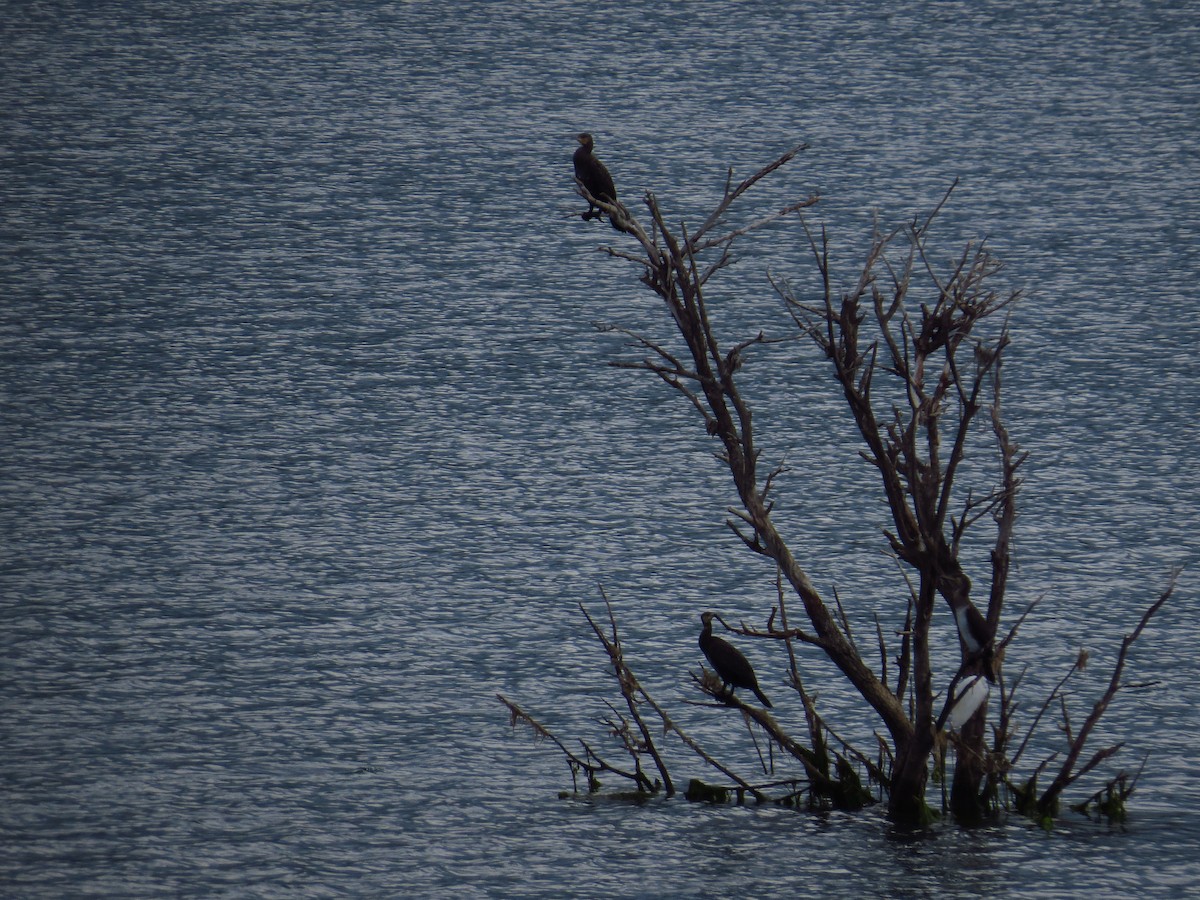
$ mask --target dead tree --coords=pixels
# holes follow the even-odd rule
[[[949,193],[926,219],[875,237],[852,289],[839,293],[834,286],[826,234],[805,229],[821,278],[821,296],[812,302],[797,296],[786,284],[777,285],[798,325],[827,358],[865,447],[863,458],[876,470],[894,527],[885,532],[892,553],[915,573],[910,653],[904,663],[911,667],[913,708],[902,729],[889,725],[897,756],[889,791],[892,815],[909,821],[923,816],[924,785],[935,740],[934,698],[937,691],[931,671],[929,637],[936,599],[941,596],[960,625],[962,669],[995,665],[987,656],[1004,603],[1020,467],[1024,458],[1003,425],[1000,406],[1002,358],[1009,341],[1006,324],[983,334],[988,319],[1017,299],[1017,293],[999,293],[990,286],[1000,266],[984,244],[968,244],[948,269],[939,267],[928,250],[929,232]],[[982,714],[962,734],[968,752],[959,754],[951,805],[960,816],[977,817],[984,766]],[[965,533],[987,516],[995,523],[986,619],[980,615],[972,597],[972,583],[959,559]],[[999,464],[998,478],[980,491],[961,491],[957,480],[969,440],[980,420],[990,423]],[[968,623],[978,623],[973,644]]]
[[[611,251],[641,264],[643,281],[663,300],[687,351],[670,350],[664,342],[635,335],[638,345],[652,353],[629,366],[651,371],[686,396],[703,417],[707,431],[721,442],[720,458],[729,468],[741,503],[729,525],[749,548],[771,559],[800,600],[820,646],[877,713],[889,735],[894,757],[888,793],[892,816],[905,821],[925,818],[924,790],[935,739],[934,688],[928,642],[936,597],[942,596],[953,610],[972,609],[971,584],[957,556],[964,532],[989,512],[1001,525],[993,554],[993,590],[987,620],[999,620],[1020,459],[999,418],[999,368],[1008,335],[1003,327],[987,340],[975,336],[977,325],[1017,298],[990,290],[991,278],[999,267],[985,247],[969,245],[948,273],[938,273],[926,249],[928,233],[941,205],[924,221],[875,237],[854,288],[842,294],[835,289],[826,237],[806,229],[821,278],[822,294],[811,303],[778,284],[796,324],[826,355],[866,447],[865,458],[878,472],[895,527],[886,534],[893,553],[918,574],[907,667],[912,676],[913,712],[866,661],[772,520],[771,491],[779,469],[762,475],[751,407],[739,390],[736,374],[748,349],[767,340],[761,333],[726,348],[716,334],[707,311],[706,283],[729,262],[731,245],[740,235],[814,204],[812,197],[739,228],[721,227],[728,209],[755,183],[791,159],[798,148],[734,187],[730,178],[721,204],[694,233],[670,229],[653,195],[647,197],[652,233],[636,229],[641,254]],[[956,505],[956,477],[979,412],[989,408],[1002,452],[1004,475],[999,485]],[[877,397],[877,382],[887,379],[892,396]],[[899,261],[890,255],[897,244],[903,246]]]
[[[853,790],[852,768],[861,767],[887,798],[890,816],[899,822],[924,823],[932,816],[925,789],[942,747],[953,746],[955,765],[948,806],[962,820],[976,820],[1000,804],[999,786],[1008,786],[1029,811],[1047,812],[1067,785],[1116,751],[1102,750],[1077,767],[1089,734],[1117,691],[1129,647],[1170,593],[1169,587],[1123,646],[1109,690],[1072,742],[1062,768],[1043,795],[1036,792],[1036,775],[1019,787],[1011,778],[1012,694],[1005,689],[1001,663],[1016,626],[1000,644],[994,640],[1004,609],[1024,453],[1010,436],[1002,416],[1002,364],[1010,339],[1005,311],[1019,296],[992,287],[1002,266],[983,242],[972,242],[943,264],[931,248],[930,234],[954,186],[927,216],[886,232],[877,229],[847,288],[838,288],[826,232],[807,223],[802,212],[818,201],[814,195],[732,225],[726,220],[749,191],[805,149],[801,144],[737,184],[729,172],[722,200],[697,229],[670,226],[653,193],[644,198],[650,224],[645,228],[624,207],[580,193],[619,223],[637,244],[604,249],[639,266],[641,281],[662,301],[672,326],[667,337],[649,337],[615,325],[603,327],[628,336],[641,358],[612,364],[652,373],[685,397],[719,447],[715,454],[729,470],[739,499],[727,524],[748,549],[770,560],[779,585],[779,602],[763,627],[738,629],[744,635],[786,642],[809,727],[810,748],[785,735],[765,711],[748,712],[772,739],[803,763],[811,785],[826,797],[863,797]],[[861,456],[874,472],[890,516],[883,536],[904,577],[894,614],[901,639],[893,678],[887,667],[893,651],[878,627],[878,671],[855,641],[840,597],[822,594],[792,546],[804,547],[804,535],[785,537],[772,515],[783,466],[764,471],[752,407],[739,386],[738,373],[755,347],[799,337],[817,348],[862,440]],[[798,220],[816,267],[816,288],[800,289],[785,281],[773,282],[796,330],[772,338],[760,333],[727,342],[709,317],[710,280],[730,263],[737,238],[785,219]],[[793,648],[797,640],[819,648],[872,708],[878,720],[879,758],[843,744],[831,769],[829,747],[839,741],[803,688]],[[938,682],[932,667],[931,627],[940,597],[958,627],[960,664],[952,678]],[[968,535],[990,549],[978,591],[961,556]],[[1001,702],[994,742],[986,743],[986,680],[999,680]],[[991,474],[976,462],[974,484],[960,485],[969,448],[973,456],[992,459]],[[628,703],[641,739],[626,738],[626,749],[654,746],[633,702]],[[798,598],[807,624],[799,628],[789,619],[788,600]],[[966,710],[954,702],[959,685],[969,685],[975,704]],[[591,622],[619,673],[625,665],[610,642]],[[661,754],[652,753],[663,781],[670,784]],[[950,742],[938,730],[948,721],[956,724]],[[638,767],[630,777],[643,787],[651,783]],[[940,716],[934,706],[942,694],[948,697]]]

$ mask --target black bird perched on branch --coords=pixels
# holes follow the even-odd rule
[[[617,192],[611,175],[605,166],[594,154],[594,140],[590,133],[581,133],[576,137],[580,145],[573,154],[573,159],[575,176],[593,198],[612,204],[618,204]],[[589,199],[589,209],[581,215],[584,220],[600,218],[604,212]],[[619,223],[617,217],[609,216],[613,228],[627,233],[628,229]]]
[[[760,688],[753,668],[745,656],[735,647],[726,641],[712,634],[712,618],[719,618],[714,612],[704,612],[701,616],[703,627],[698,643],[706,657],[724,684],[729,686],[729,692],[734,688],[750,689],[767,709],[773,706]]]

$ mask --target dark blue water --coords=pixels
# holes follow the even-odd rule
[[[13,4],[0,24],[0,773],[0,892],[8,896],[771,896],[1182,895],[1200,885],[1195,569],[1200,548],[1196,286],[1200,272],[1200,9],[1168,3],[751,4],[467,3],[249,4],[215,1],[186,4]],[[1029,664],[1027,710],[1085,646],[1095,660],[1071,697],[1079,721],[1102,688],[1120,637],[1181,564],[1179,590],[1134,651],[1129,680],[1149,683],[1113,706],[1100,740],[1128,740],[1118,761],[1133,769],[1151,755],[1124,828],[1071,819],[1050,836],[1020,822],[906,839],[875,814],[818,817],[783,810],[556,800],[570,775],[551,749],[512,732],[493,694],[502,690],[564,735],[603,741],[604,660],[575,609],[608,590],[639,676],[688,728],[750,774],[754,753],[740,727],[687,704],[700,609],[757,617],[773,603],[772,579],[722,525],[731,490],[687,410],[660,385],[605,365],[625,352],[595,321],[660,331],[664,323],[630,267],[594,251],[616,233],[580,222],[568,162],[577,130],[591,130],[629,205],[652,188],[673,217],[696,222],[720,193],[727,165],[744,174],[801,140],[811,147],[761,193],[763,205],[819,191],[842,280],[851,281],[876,209],[888,224],[909,220],[961,178],[941,231],[947,258],[967,239],[987,235],[1025,299],[1016,311],[1006,407],[1011,433],[1030,453],[1008,618],[1044,596],[1009,655],[1009,672]],[[821,589],[836,586],[858,622],[895,602],[869,478],[846,454],[846,426],[811,351],[767,352],[747,372],[771,459],[788,458],[780,516]],[[719,302],[734,331],[785,326],[765,273],[812,281],[799,229],[789,224],[747,243]],[[849,732],[872,724],[818,658],[805,659],[805,674]],[[758,665],[786,723],[803,725],[766,650]],[[704,772],[672,745],[677,779]]]

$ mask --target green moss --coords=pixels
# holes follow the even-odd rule
[[[1033,818],[1037,817],[1037,790],[1036,777],[1022,784],[1009,783],[1009,787],[1012,793],[1016,810],[1023,815]]]
[[[1072,810],[1091,817],[1093,813],[1092,803],[1095,803],[1095,815],[1107,818],[1110,824],[1124,822],[1127,817],[1126,801],[1128,793],[1115,784],[1110,784],[1103,792],[1080,804],[1072,805]]]
[[[693,778],[689,782],[685,797],[688,801],[693,802],[728,803],[730,799],[730,791],[726,788],[708,785],[697,778]]]
[[[839,756],[837,760],[838,789],[837,796],[832,798],[838,808],[845,810],[856,810],[861,809],[873,803],[874,798],[870,791],[864,787],[854,767],[846,760]]]

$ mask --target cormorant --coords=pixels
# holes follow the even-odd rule
[[[970,659],[977,660],[981,663],[983,673],[987,680],[994,683],[996,679],[994,669],[994,637],[983,616],[968,599],[951,603],[957,630]]]
[[[944,723],[948,723],[951,730],[960,730],[963,726],[988,699],[990,692],[990,687],[985,675],[977,674],[966,679],[955,687],[953,704],[948,704],[939,721],[939,731]]]
[[[717,616],[712,612],[704,612],[701,616],[703,627],[698,643],[706,657],[724,684],[728,686],[730,692],[735,688],[750,689],[767,709],[773,706],[760,688],[753,668],[744,655],[730,643],[712,634],[712,619]]]
[[[613,204],[618,203],[617,192],[611,174],[593,152],[594,142],[592,135],[588,133],[581,133],[576,136],[580,145],[573,155],[574,171],[577,178],[594,198]],[[589,209],[581,215],[583,219],[588,220],[601,217],[604,213],[593,202],[589,201]],[[610,216],[610,222],[613,228],[619,231],[627,231],[615,218]]]

